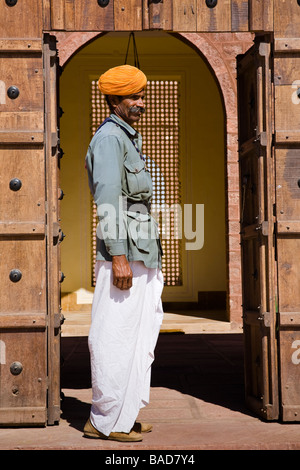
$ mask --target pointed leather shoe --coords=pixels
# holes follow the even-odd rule
[[[135,422],[134,427],[133,425],[132,431],[136,432],[137,433],[147,433],[152,431],[153,427],[151,424],[147,423],[139,422]]]
[[[84,436],[90,438],[102,439],[107,440],[112,440],[122,442],[135,442],[142,441],[142,435],[132,430],[130,433],[114,432],[110,433],[109,437],[100,432],[91,424],[91,423],[89,418],[84,427]]]

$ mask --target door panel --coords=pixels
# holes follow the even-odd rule
[[[125,6],[124,1],[120,0],[114,0],[114,27],[116,31],[138,31],[143,29],[143,25],[142,23],[143,17],[142,4],[142,0],[131,0],[130,2],[126,2]]]
[[[295,314],[284,313],[280,315],[280,362],[282,365],[280,377],[281,381],[281,397],[282,395],[281,410],[282,420],[289,422],[299,422],[300,418],[299,382],[300,354],[300,331],[299,327],[300,321],[299,313]],[[299,250],[300,247],[298,243],[297,249]],[[299,272],[298,274],[298,282],[299,280]],[[296,326],[293,325],[295,321]]]
[[[32,233],[38,231],[33,229],[39,224],[45,225],[45,191],[44,168],[44,150],[39,148],[0,148],[0,165],[1,169],[0,176],[0,187],[4,189],[0,194],[0,223],[3,228],[9,226],[12,231],[12,224],[18,226],[20,232],[22,223],[28,222],[32,222]]]
[[[22,322],[19,315],[19,320],[12,328],[12,323],[10,320],[8,329],[3,328],[3,318],[1,322],[1,364],[0,371],[1,393],[0,421],[1,425],[9,424],[20,425],[32,424],[37,425],[44,425],[47,419],[46,412],[46,396],[47,388],[46,371],[47,367],[46,360],[46,349],[45,334],[46,328],[45,321],[36,317],[30,318],[32,325]],[[27,316],[25,318],[29,320]]]
[[[35,236],[30,237],[26,234],[12,240],[11,237],[1,237],[1,257],[0,272],[1,284],[0,311],[6,314],[13,313],[34,312],[46,314],[46,276],[45,237],[38,238]],[[18,271],[20,279],[17,280]]]
[[[45,217],[44,113],[42,49],[33,51],[27,46],[24,50],[24,44],[16,41],[12,43],[18,48],[11,50],[12,44],[2,42],[0,58],[1,76],[1,84],[0,179],[0,358],[0,425],[32,424],[45,425],[47,417],[47,283]],[[16,21],[20,12],[20,1],[14,8]],[[33,13],[38,2],[32,2]],[[10,18],[11,9],[7,15],[7,22]],[[30,11],[29,2],[24,2]]]
[[[108,4],[102,7],[97,1],[93,2],[87,2],[84,0],[72,0],[67,2],[60,0],[51,0],[51,26],[53,30],[91,31],[95,30],[102,31],[110,31],[114,29],[114,6],[113,2],[109,2]]]
[[[290,14],[294,9],[292,22],[289,14],[280,1],[276,1],[276,12],[284,11],[286,15],[283,21],[276,16],[276,30],[294,38],[291,42],[289,38],[275,40],[277,48],[274,53],[274,78],[276,103],[275,118],[275,148],[277,235],[278,292],[279,342],[281,413],[282,421],[300,421],[300,291],[299,287],[300,271],[299,253],[300,249],[300,155],[300,104],[299,83],[300,69],[299,40],[294,35],[298,36],[299,10],[299,5],[290,6]],[[286,49],[286,53],[281,52]]]
[[[23,0],[18,2],[9,2],[3,1],[1,5],[0,12],[1,36],[3,38],[37,38],[42,36],[42,13],[43,3],[39,0]]]
[[[269,42],[257,42],[246,54],[238,58],[239,137],[241,196],[241,237],[243,292],[243,322],[245,342],[245,371],[246,403],[255,413],[268,420],[277,419],[279,415],[278,394],[278,378],[276,320],[276,293],[274,227],[274,176],[272,142],[273,99],[271,77],[271,47]]]
[[[27,41],[27,44],[14,40],[10,43],[1,40],[0,63],[0,104],[1,108],[0,119],[0,142],[8,144],[24,143],[28,144],[43,144],[44,116],[43,75],[43,63],[41,46],[35,47],[32,41]]]
[[[6,105],[5,112],[26,112],[39,111],[43,114],[43,80],[41,79],[43,75],[43,65],[41,53],[23,53],[19,53],[1,54],[0,65],[1,79],[4,83],[7,90],[7,96],[2,95]],[[10,95],[9,87],[17,87],[19,94],[13,93]],[[27,129],[31,125],[31,121],[24,122]],[[9,60],[9,67],[6,65]]]
[[[1,106],[3,125],[0,134],[0,285],[1,290],[0,309],[0,425],[41,425],[58,423],[60,416],[60,297],[59,248],[62,237],[59,224],[59,148],[57,88],[57,55],[55,38],[46,34],[43,49],[35,53],[15,50],[13,54],[5,53],[0,57],[1,66],[5,71],[5,100],[3,94]],[[6,94],[7,84],[17,86],[19,94],[11,97]]]
[[[70,20],[67,18],[74,18],[75,25],[75,29],[85,31],[97,30],[102,31],[100,30],[110,31],[114,29],[114,6],[112,1],[106,7],[102,8],[99,6],[98,2],[87,2],[80,0],[76,0],[73,3],[72,11],[71,15],[68,15],[68,11],[66,11],[66,21],[68,24],[69,29],[70,27]],[[68,4],[66,4],[66,9],[68,8]]]

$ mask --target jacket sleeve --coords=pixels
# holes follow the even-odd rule
[[[93,152],[92,175],[94,200],[97,207],[97,213],[99,217],[99,225],[97,231],[98,238],[102,238],[105,244],[108,253],[112,256],[126,254],[125,245],[125,241],[122,208],[122,177],[124,157],[124,150],[122,140],[113,135],[100,138],[96,140]]]

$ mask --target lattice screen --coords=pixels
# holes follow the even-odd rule
[[[170,206],[180,206],[181,200],[179,142],[180,136],[180,109],[179,105],[180,83],[175,80],[150,80],[147,85],[145,101],[147,110],[136,127],[143,137],[143,153],[147,155],[146,164],[152,176],[153,184],[153,193],[152,206],[161,209],[159,220],[161,235],[161,240],[164,253],[162,268],[166,286],[175,286],[182,285],[182,263],[181,240],[178,236],[181,221],[180,214],[173,210],[169,211]],[[96,81],[91,81],[91,131],[93,135],[101,123],[110,113],[104,97],[99,91]],[[97,219],[95,205],[92,200],[92,282],[95,286],[94,267],[96,252],[96,235]],[[165,216],[167,210],[168,217]]]

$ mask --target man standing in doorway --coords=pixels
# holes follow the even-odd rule
[[[98,84],[101,92],[105,95],[111,114],[101,125],[92,139],[87,152],[86,161],[90,189],[95,201],[99,223],[97,231],[96,282],[92,310],[92,319],[89,337],[93,395],[90,416],[84,428],[84,436],[128,442],[142,440],[142,433],[152,431],[152,425],[136,421],[140,409],[149,403],[151,365],[154,358],[154,352],[163,316],[161,297],[163,286],[163,277],[161,271],[161,247],[156,223],[150,214],[150,203],[152,195],[152,184],[142,151],[142,138],[133,126],[138,122],[145,109],[144,98],[147,79],[144,73],[136,67],[124,65],[110,69],[100,77]]]

